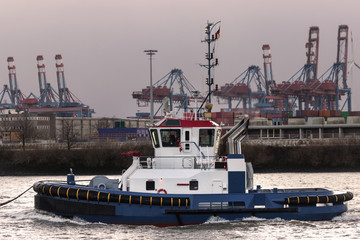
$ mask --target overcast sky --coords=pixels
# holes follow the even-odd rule
[[[8,84],[7,56],[14,56],[19,87],[25,95],[32,93],[39,96],[36,62],[36,55],[44,55],[48,81],[57,90],[54,54],[62,54],[64,62],[65,76],[68,88],[84,103],[95,109],[97,117],[121,117],[134,116],[137,111],[149,111],[149,108],[139,108],[130,94],[149,85],[149,58],[144,53],[145,48],[158,50],[153,62],[153,80],[156,81],[175,68],[181,69],[194,86],[202,92],[206,91],[205,80],[207,71],[198,65],[205,62],[206,45],[200,41],[205,38],[204,29],[207,21],[213,22],[221,21],[221,37],[217,44],[216,49],[220,64],[215,71],[215,83],[222,85],[233,80],[250,65],[258,65],[262,67],[263,62],[261,46],[265,43],[270,44],[273,58],[273,72],[276,83],[288,80],[306,62],[305,47],[310,26],[319,26],[320,32],[319,75],[335,63],[338,25],[347,24],[352,32],[354,42],[353,46],[355,61],[360,62],[360,0],[254,0],[250,1],[236,0],[175,0],[63,0],[59,1],[41,0],[13,0],[0,2],[0,85]],[[353,80],[349,82],[353,95],[353,110],[360,110],[360,78],[360,72],[355,68]]]

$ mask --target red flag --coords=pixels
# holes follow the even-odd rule
[[[220,26],[219,28],[215,34],[215,39],[219,39],[220,37]]]

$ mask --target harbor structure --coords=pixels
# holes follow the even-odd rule
[[[9,85],[5,84],[3,89],[0,93],[0,110],[4,113],[20,113],[24,112],[28,113],[45,114],[53,113],[57,116],[78,117],[91,117],[94,112],[89,106],[82,103],[70,90],[66,85],[62,55],[58,54],[55,56],[56,66],[56,70],[58,90],[56,91],[47,80],[44,59],[41,54],[36,57],[38,73],[39,90],[39,94],[37,97],[34,93],[30,93],[27,97],[20,89],[16,75],[16,69],[13,57],[8,57]]]
[[[263,69],[257,65],[251,65],[233,80],[223,85],[214,84],[214,80],[210,69],[218,65],[218,60],[214,54],[215,47],[211,47],[220,36],[220,27],[214,35],[210,34],[216,24],[208,23],[205,29],[206,37],[204,41],[208,44],[208,50],[206,54],[207,64],[200,65],[207,69],[208,76],[205,83],[210,89],[199,99],[202,103],[197,112],[196,116],[205,111],[203,107],[208,103],[226,104],[228,108],[223,108],[214,115],[215,111],[203,115],[215,121],[220,117],[213,117],[220,114],[222,119],[229,114],[229,119],[224,123],[232,125],[234,121],[233,115],[247,115],[251,118],[265,117],[277,124],[287,124],[288,118],[297,117],[311,117],[345,117],[353,114],[352,103],[352,92],[348,80],[351,68],[355,67],[360,69],[359,65],[353,60],[349,61],[349,43],[353,44],[348,25],[340,25],[338,28],[336,54],[335,63],[322,74],[319,74],[320,30],[319,26],[310,26],[305,46],[305,64],[286,81],[276,81],[273,75],[272,56],[270,44],[263,44]],[[147,92],[144,88],[142,92],[133,92],[133,98],[143,102],[148,102],[149,97]],[[157,102],[162,104],[162,99],[166,97],[172,98],[172,92],[168,89],[161,89],[162,94],[157,96]],[[178,109],[183,108],[185,117],[196,115],[187,113],[186,101],[182,100]],[[189,97],[187,103],[189,104],[193,97]],[[154,92],[159,87],[154,85]],[[174,102],[170,100],[171,107]],[[145,114],[140,117],[147,118]],[[211,112],[211,107],[206,111]],[[154,115],[159,114],[159,109]]]

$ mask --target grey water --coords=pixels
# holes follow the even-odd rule
[[[207,223],[195,226],[161,228],[153,226],[141,226],[111,225],[99,223],[89,223],[79,219],[67,219],[43,212],[34,209],[34,191],[30,190],[18,199],[0,208],[0,239],[24,239],[29,240],[36,239],[258,239],[360,239],[360,172],[339,172],[335,173],[270,173],[254,174],[254,185],[260,185],[264,188],[322,187],[335,190],[351,191],[354,195],[354,199],[348,202],[348,212],[329,221],[285,221],[281,219],[267,220],[256,218],[249,218],[241,221],[231,222],[216,218],[209,219]],[[30,177],[0,177],[1,186],[0,191],[0,204],[15,197],[36,182],[42,180],[65,180],[66,176],[42,176]],[[77,176],[77,179],[90,179],[90,176]],[[112,178],[119,178],[119,176],[108,176]]]

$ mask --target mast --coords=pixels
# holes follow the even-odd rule
[[[211,102],[212,85],[214,84],[214,80],[211,75],[211,69],[218,65],[218,60],[216,57],[214,60],[215,47],[214,42],[220,38],[220,26],[218,29],[215,33],[216,34],[212,34],[212,31],[216,25],[220,23],[222,21],[219,21],[215,23],[211,23],[207,22],[207,26],[205,28],[205,32],[206,36],[204,40],[201,42],[206,42],[208,46],[207,47],[207,52],[205,55],[205,59],[207,60],[207,64],[201,64],[200,66],[207,68],[208,76],[206,80],[206,85],[208,85],[208,94],[205,100],[208,99],[210,104]],[[213,48],[211,49],[212,44],[213,44]]]

